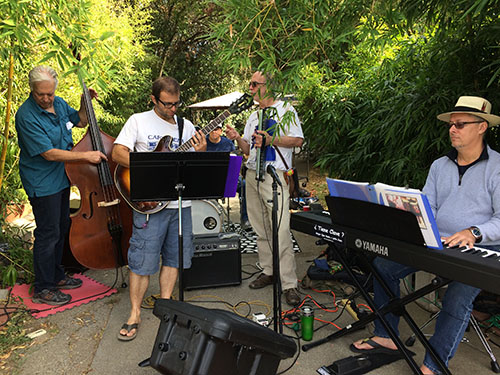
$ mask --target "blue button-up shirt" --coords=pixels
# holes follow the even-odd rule
[[[39,154],[52,149],[70,150],[73,145],[71,127],[79,123],[80,119],[77,111],[69,106],[62,98],[56,96],[54,100],[55,114],[42,109],[35,101],[31,93],[29,98],[22,104],[15,116],[15,124],[18,136],[18,142],[20,149],[20,159],[19,166],[21,180],[28,197],[36,197],[52,195],[68,187],[69,181],[66,175],[63,162],[48,161]]]

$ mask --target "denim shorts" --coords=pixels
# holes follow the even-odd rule
[[[134,211],[133,214],[133,231],[128,252],[128,264],[130,269],[135,273],[139,275],[152,275],[159,271],[160,257],[162,266],[167,266],[175,268],[179,268],[178,259],[178,209],[169,209],[167,208],[157,213],[148,216]],[[183,268],[191,268],[191,259],[194,253],[192,227],[191,207],[182,208],[183,248]]]

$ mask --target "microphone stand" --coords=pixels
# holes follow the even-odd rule
[[[280,275],[279,252],[278,229],[278,194],[277,190],[278,184],[274,175],[273,177],[272,188],[272,246],[273,268],[273,312],[274,328],[275,332],[283,333],[282,324],[282,310],[281,299],[282,291]]]

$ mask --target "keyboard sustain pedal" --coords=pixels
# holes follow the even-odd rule
[[[394,353],[384,353],[378,352],[376,353],[368,353],[355,356],[352,356],[341,359],[334,362],[328,366],[323,366],[317,370],[317,373],[321,375],[358,375],[365,374],[375,369],[404,358],[402,354],[398,352]],[[410,355],[414,356],[416,354],[408,350]]]

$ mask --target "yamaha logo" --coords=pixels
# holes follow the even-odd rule
[[[388,257],[388,247],[386,246],[367,241],[359,239],[355,239],[355,246],[360,249],[374,253],[378,255],[384,256]]]

